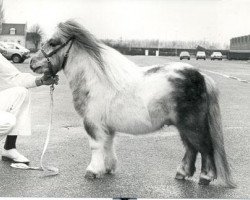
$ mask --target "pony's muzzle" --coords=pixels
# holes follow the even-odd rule
[[[36,64],[37,62],[32,58],[30,62],[30,68],[32,71],[37,73],[37,71],[39,68],[40,70],[42,66],[37,66]]]

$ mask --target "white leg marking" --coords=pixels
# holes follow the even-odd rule
[[[91,138],[89,138],[89,143],[91,148],[92,154],[91,161],[89,165],[86,170],[86,177],[89,178],[101,178],[104,174],[106,172],[104,158],[105,160],[104,149],[104,141],[97,141]]]
[[[117,158],[114,150],[114,146],[113,141],[114,137],[113,135],[109,135],[108,137],[107,135],[107,140],[106,140],[104,148],[105,152],[105,164],[106,172],[109,173],[114,173],[116,169],[117,165]]]
[[[92,154],[91,161],[89,165],[86,170],[86,177],[89,178],[100,178],[106,173],[114,173],[116,169],[117,161],[113,145],[113,140],[114,136],[112,135],[107,135],[107,134],[103,132],[102,137],[101,139],[99,136],[98,140],[95,140],[91,138],[89,138],[89,143],[91,148]]]

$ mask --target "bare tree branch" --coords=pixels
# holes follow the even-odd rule
[[[26,36],[26,40],[30,40],[35,46],[35,49],[38,50],[38,47],[42,40],[44,36],[44,33],[42,29],[39,24],[36,24],[32,26],[29,30]]]

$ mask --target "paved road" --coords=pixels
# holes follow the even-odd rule
[[[60,175],[53,177],[43,177],[43,172],[33,171],[25,171],[13,169],[6,163],[0,162],[0,197],[101,197],[105,198],[112,197],[168,198],[250,198],[250,181],[247,176],[249,172],[250,162],[249,154],[250,130],[250,94],[249,90],[250,84],[238,82],[206,71],[217,83],[221,92],[221,103],[226,146],[233,168],[234,176],[238,185],[237,189],[228,189],[216,182],[206,187],[197,185],[198,173],[190,180],[183,182],[174,179],[177,165],[179,164],[184,152],[181,142],[174,128],[166,128],[166,133],[142,137],[133,137],[126,135],[119,135],[116,139],[117,153],[119,160],[119,165],[117,173],[98,180],[88,180],[84,178],[84,173],[90,159],[90,151],[85,133],[81,125],[81,121],[73,109],[71,94],[64,76],[60,76],[60,85],[56,87],[55,97],[54,121],[51,139],[46,157],[46,162],[58,167],[60,171]],[[33,165],[39,165],[39,160],[47,130],[49,110],[49,90],[45,87],[32,89],[32,127],[33,135],[29,137],[23,137],[18,140],[18,148],[31,159]],[[192,60],[188,62],[201,69],[210,70],[228,75],[232,75],[250,81],[250,63],[239,61],[200,61]],[[141,66],[177,61],[175,57],[154,57],[134,56],[129,58]],[[20,70],[29,72],[27,63],[16,65]],[[201,162],[197,162],[198,169]],[[1,84],[1,88],[6,87]]]

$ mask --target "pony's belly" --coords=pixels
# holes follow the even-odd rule
[[[111,126],[114,127],[115,131],[120,132],[121,132],[134,135],[139,135],[149,133],[154,131],[158,129],[160,127],[153,127],[151,123],[149,121],[147,124],[147,122],[133,118],[129,119],[124,118],[122,121],[117,121]]]
[[[117,131],[126,133],[135,134],[143,134],[143,133],[152,131],[154,128],[152,125],[150,117],[147,109],[139,97],[135,97],[129,98],[125,94],[124,96],[120,96],[113,101],[108,114],[108,124],[112,127]]]
[[[136,135],[149,133],[157,130],[161,128],[164,124],[169,124],[169,120],[170,116],[166,114],[164,110],[158,107],[150,105],[146,108],[141,101],[138,102],[134,99],[127,99],[127,103],[117,102],[113,106],[109,113],[109,119],[108,124],[116,131]]]
[[[115,131],[135,135],[140,135],[144,134],[151,133],[158,130],[164,126],[165,125],[171,125],[170,120],[168,120],[165,118],[157,118],[149,120],[148,119],[144,119],[141,117],[139,118],[130,116],[132,117],[128,118],[124,118],[121,120],[117,119],[111,123],[111,127],[114,128]]]
[[[169,125],[173,123],[175,118],[174,113],[174,108],[175,106],[171,99],[171,95],[170,94],[172,90],[171,86],[166,83],[166,80],[160,78],[159,83],[152,81],[145,83],[144,87],[141,87],[134,92],[135,93],[129,92],[120,94],[113,98],[110,104],[108,115],[108,124],[112,127],[117,131],[136,135],[137,134],[142,134],[149,133],[155,131],[159,129],[164,125]]]

